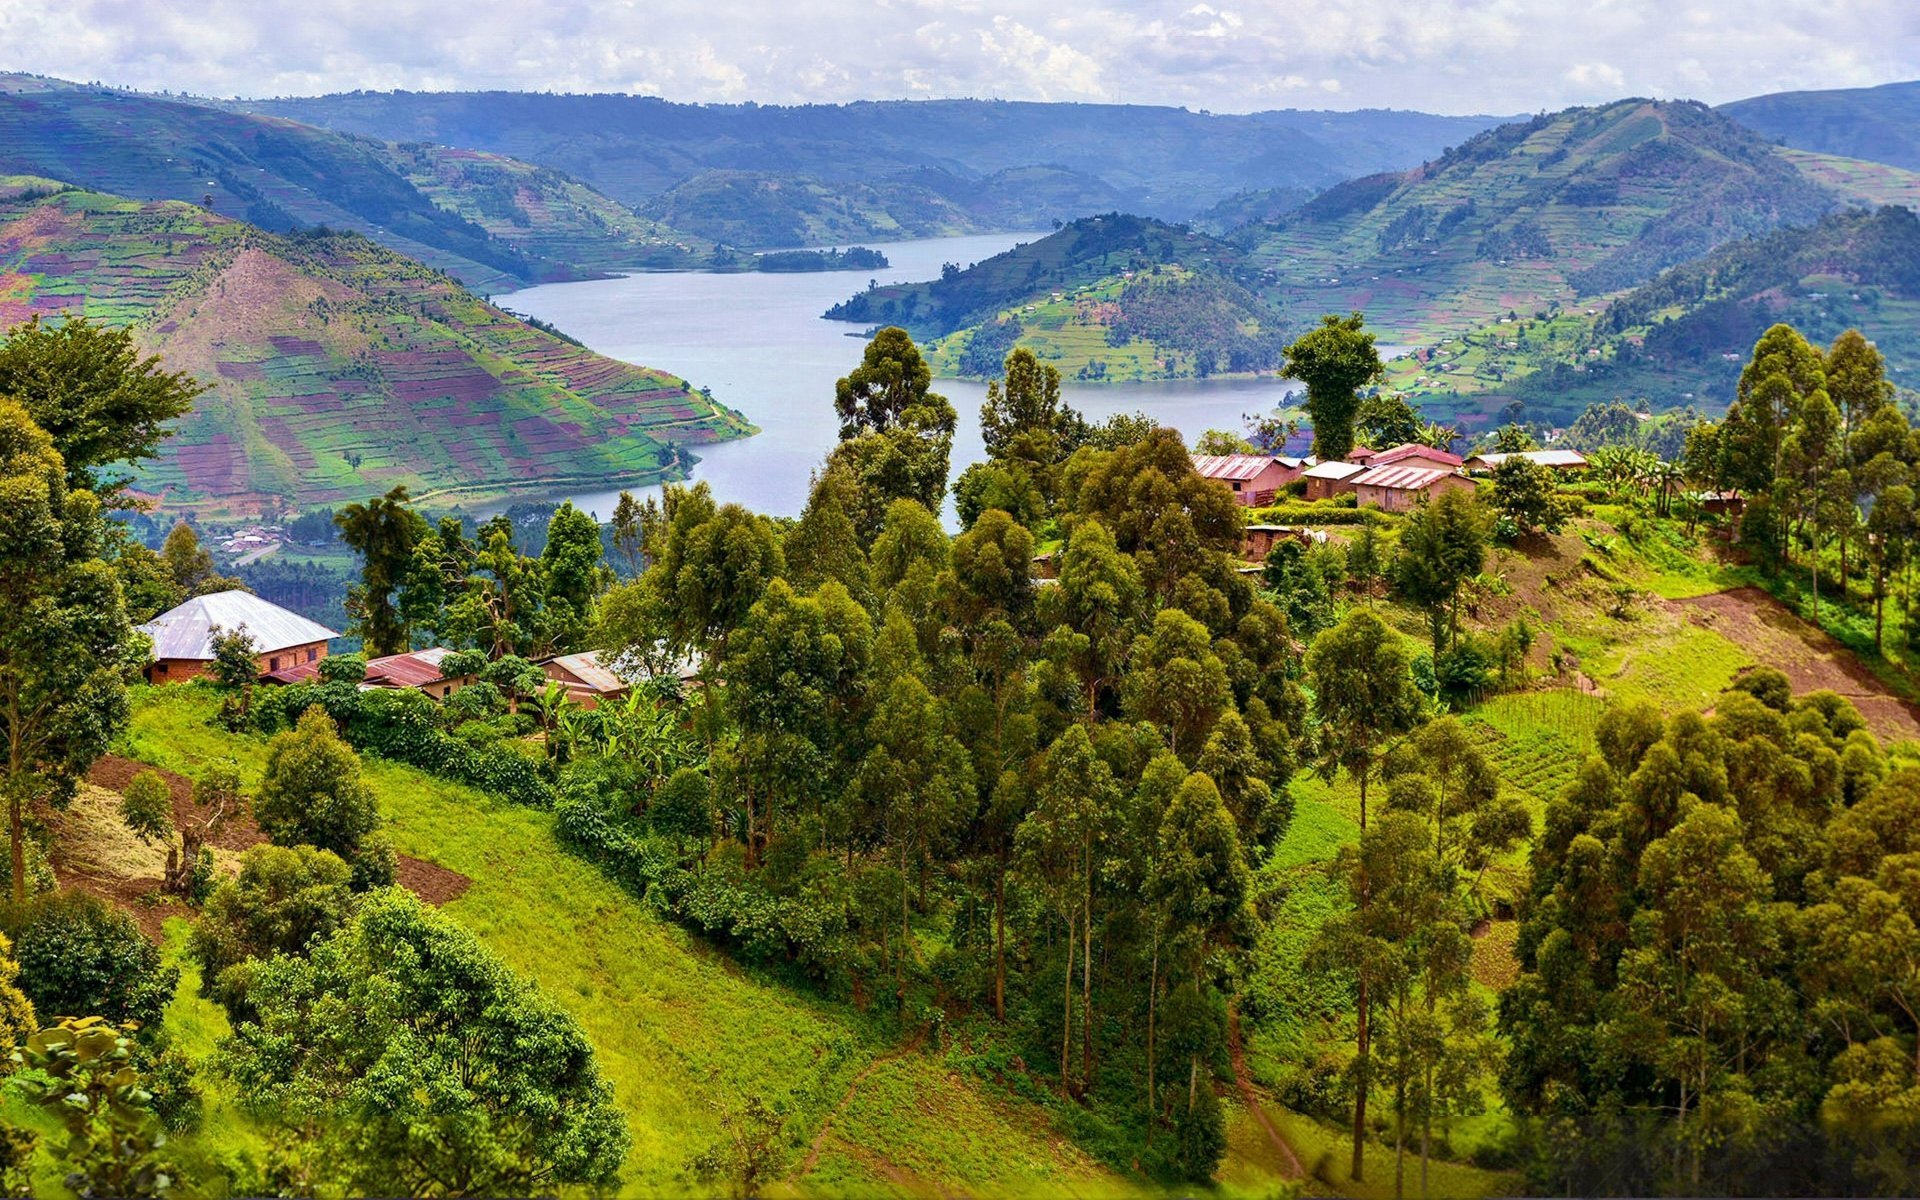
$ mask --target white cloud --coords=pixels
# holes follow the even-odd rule
[[[1574,6],[1558,0],[1305,0],[1255,5],[1219,0],[995,0],[806,0],[778,5],[759,0],[63,0],[0,0],[0,67],[140,87],[228,95],[298,94],[358,88],[498,88],[656,92],[680,100],[834,101],[873,97],[963,95],[1040,99],[1120,99],[1234,111],[1286,103],[1389,105],[1448,112],[1528,112],[1636,93],[1721,101],[1780,89],[1863,85],[1920,75],[1920,6],[1907,0],[1591,0]]]

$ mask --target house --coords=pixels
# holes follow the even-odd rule
[[[146,679],[155,684],[183,681],[207,675],[214,656],[212,643],[216,632],[243,632],[252,640],[258,655],[258,674],[265,676],[299,666],[312,667],[328,653],[328,641],[338,635],[334,631],[243,590],[230,590],[193,598],[138,627],[153,640],[153,662],[145,669]]]
[[[600,652],[591,651],[543,659],[538,664],[550,680],[560,683],[571,700],[585,708],[595,708],[601,703],[620,699],[630,691],[630,683],[603,664]]]
[[[1580,452],[1570,449],[1545,449],[1509,453],[1489,452],[1475,455],[1465,461],[1464,468],[1469,471],[1491,471],[1510,458],[1526,459],[1561,473],[1581,471],[1588,467],[1588,461]]]
[[[1407,443],[1379,453],[1371,458],[1366,465],[1375,468],[1397,463],[1442,467],[1450,471],[1460,468],[1463,464],[1462,458],[1447,451],[1416,443]]]
[[[1366,466],[1351,462],[1328,461],[1319,463],[1305,470],[1302,476],[1305,482],[1305,498],[1309,500],[1328,500],[1341,493],[1352,491],[1351,479],[1367,470]]]
[[[419,690],[437,699],[444,699],[456,691],[476,681],[477,676],[470,674],[448,677],[441,666],[442,661],[453,652],[443,647],[434,647],[369,660],[363,688],[394,688]]]
[[[1695,498],[1705,513],[1738,516],[1744,512],[1745,500],[1739,492],[1731,491],[1704,491],[1696,494]]]
[[[1220,480],[1229,486],[1237,503],[1248,506],[1272,504],[1279,489],[1300,475],[1301,469],[1272,456],[1248,454],[1222,455],[1196,455],[1191,456],[1195,471],[1204,478]]]
[[[1475,489],[1474,481],[1451,468],[1430,465],[1420,459],[1404,460],[1397,463],[1370,468],[1350,481],[1360,506],[1377,508],[1390,512],[1406,512],[1443,491]]]
[[[1354,445],[1345,456],[1344,461],[1353,464],[1365,466],[1371,465],[1379,452],[1363,445]]]

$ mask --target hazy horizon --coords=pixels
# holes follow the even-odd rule
[[[1681,5],[1625,0],[1568,8],[1542,0],[1428,0],[1387,10],[1349,0],[1311,0],[1282,11],[1182,0],[1114,0],[1070,13],[1019,0],[991,12],[971,0],[880,0],[876,3],[819,2],[781,7],[689,0],[459,4],[451,0],[344,0],[318,4],[279,0],[78,0],[60,8],[0,0],[0,37],[12,70],[141,91],[256,99],[355,91],[513,91],[656,96],[673,102],[785,105],[893,100],[967,99],[1162,105],[1227,114],[1282,109],[1345,111],[1386,108],[1456,115],[1520,113],[1636,96],[1721,103],[1773,92],[1878,86],[1920,77],[1920,6],[1877,0],[1824,5],[1796,0],[1755,13],[1725,0]]]

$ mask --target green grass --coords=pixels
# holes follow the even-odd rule
[[[1158,1194],[1159,1189],[1105,1167],[1066,1137],[1045,1107],[1016,1098],[922,1050],[902,1053],[890,1026],[750,971],[650,912],[584,862],[557,848],[549,814],[512,806],[404,767],[368,760],[366,772],[399,852],[432,861],[473,878],[473,888],[445,908],[517,971],[532,978],[587,1030],[634,1135],[624,1195],[680,1194],[692,1187],[686,1162],[719,1138],[719,1119],[753,1093],[787,1108],[785,1172],[797,1172],[827,1116],[841,1105],[814,1169],[775,1190],[786,1195],[1034,1194],[1091,1196]],[[217,704],[213,691],[190,685],[139,691],[126,749],[133,757],[185,772],[214,757],[233,757],[249,786],[258,780],[266,740],[224,733],[207,723]],[[182,1047],[202,1057],[225,1031],[222,1014],[185,983],[167,1018]],[[258,1152],[258,1138],[242,1126],[232,1133],[203,1132],[193,1143],[203,1162]],[[169,953],[178,955],[181,927],[169,929]]]

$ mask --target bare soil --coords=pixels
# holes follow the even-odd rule
[[[159,941],[165,920],[170,916],[191,916],[194,911],[176,898],[163,896],[160,875],[132,877],[79,868],[72,860],[74,856],[56,853],[53,865],[59,885],[88,892],[127,910],[149,936]],[[155,769],[168,784],[173,798],[176,826],[198,818],[202,811],[193,803],[190,779],[123,757],[110,755],[97,762],[87,776],[89,784],[120,794],[138,773]],[[435,907],[463,896],[473,883],[469,877],[434,863],[401,854],[396,864],[396,882]],[[268,840],[249,814],[226,822],[217,836],[208,841],[221,862],[230,862],[234,854]]]
[[[1886,742],[1920,738],[1920,706],[1898,695],[1840,642],[1791,611],[1768,593],[1754,586],[1665,603],[1698,626],[1713,630],[1747,650],[1758,661],[1786,673],[1796,693],[1829,689],[1852,700],[1875,734]]]

